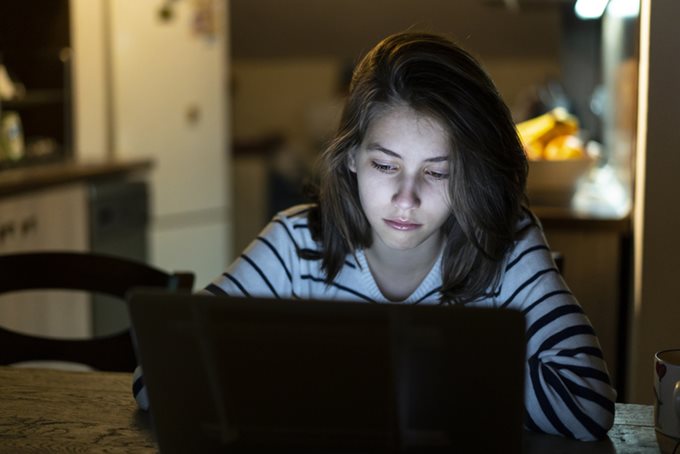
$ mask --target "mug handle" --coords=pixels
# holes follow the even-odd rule
[[[676,415],[680,418],[680,380],[675,383],[675,384],[672,395],[672,404]]]

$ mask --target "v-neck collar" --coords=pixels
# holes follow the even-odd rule
[[[442,252],[440,252],[433,266],[414,292],[405,299],[399,302],[408,304],[418,302],[439,287],[441,287],[441,270]],[[370,269],[363,249],[358,249],[355,254],[359,267],[360,279],[363,285],[368,291],[370,297],[379,302],[393,302],[383,295],[378,286]]]

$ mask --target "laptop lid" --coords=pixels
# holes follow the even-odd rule
[[[247,299],[185,294],[141,289],[132,293],[129,299],[130,314],[150,403],[152,420],[161,452],[183,452],[190,449],[204,452],[271,447],[384,450],[421,452],[423,448],[453,447],[481,452],[520,452],[523,417],[523,387],[525,360],[524,317],[514,310],[347,302]]]

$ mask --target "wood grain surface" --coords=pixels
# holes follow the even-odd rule
[[[148,414],[138,410],[131,392],[131,373],[80,372],[0,367],[0,453],[50,452],[156,452],[151,433]]]
[[[16,368],[0,366],[0,453],[100,452],[137,453],[157,452],[150,427],[149,415],[138,410],[131,393],[131,374],[123,373],[61,371],[45,369]],[[595,442],[582,442],[555,436],[526,433],[523,445],[523,453],[633,454],[660,453],[656,438],[653,423],[653,406],[616,403],[616,420],[606,439]]]

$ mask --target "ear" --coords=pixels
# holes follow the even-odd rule
[[[355,147],[348,152],[347,157],[347,166],[350,171],[354,173],[356,173],[357,169],[356,168],[356,155],[357,151]]]

